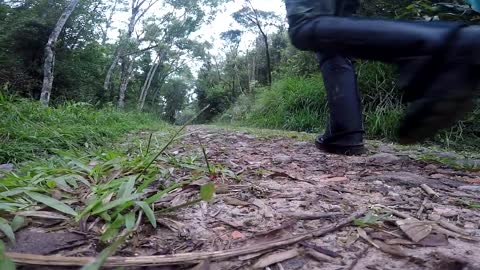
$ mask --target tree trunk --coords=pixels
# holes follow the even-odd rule
[[[66,22],[74,10],[80,0],[72,0],[64,11],[51,34],[45,47],[45,56],[43,72],[44,72],[43,86],[42,87],[40,100],[44,106],[48,106],[49,104],[51,92],[53,84],[54,76],[55,54],[55,47],[59,36]]]
[[[142,88],[141,97],[140,95],[138,110],[141,111],[143,110],[148,93],[152,82],[156,74],[158,68],[161,62],[163,57],[157,56],[156,60],[153,64],[151,69],[150,70],[146,80],[143,87]]]
[[[134,62],[130,59],[126,58],[122,64],[122,74],[120,87],[119,94],[118,106],[121,110],[125,108],[125,102],[126,90],[127,90],[131,75],[133,71]]]
[[[268,36],[262,31],[261,31],[265,46],[266,51],[267,69],[267,73],[268,85],[271,86],[272,84],[272,73],[271,62],[270,49],[268,40]]]
[[[114,56],[114,58],[107,72],[103,87],[105,93],[108,92],[111,84],[111,80],[116,67],[117,67],[118,61],[120,60],[121,46],[123,45],[119,45],[115,51]]]

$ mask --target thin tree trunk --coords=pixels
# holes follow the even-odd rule
[[[50,97],[53,84],[54,76],[55,54],[54,50],[60,34],[66,22],[71,15],[80,0],[72,0],[64,11],[51,34],[47,43],[45,47],[45,52],[44,69],[43,67],[44,74],[43,85],[42,87],[40,100],[44,106],[48,106],[50,101]]]
[[[126,59],[126,60],[127,61],[122,63],[122,76],[120,88],[119,93],[118,107],[121,109],[125,109],[125,102],[126,90],[127,90],[131,75],[133,71],[134,61],[130,59]]]
[[[107,72],[103,87],[105,93],[108,92],[111,84],[111,80],[113,76],[114,71],[118,64],[119,59],[120,61],[121,46],[123,45],[119,45],[115,51],[114,56],[114,58]]]
[[[146,79],[142,88],[138,104],[138,110],[141,111],[143,110],[145,103],[146,97],[152,82],[160,63],[160,56],[157,56],[155,60],[152,64],[152,66],[149,71],[147,75]]]
[[[254,22],[258,28],[262,36],[265,46],[266,51],[267,69],[267,77],[269,86],[271,86],[272,82],[272,72],[271,63],[270,50],[268,41],[268,37],[265,32],[263,28],[257,11],[254,7],[250,0],[247,0],[248,4],[249,4],[251,9],[254,12],[255,16],[253,23]]]
[[[268,40],[268,36],[262,30],[262,31],[261,31],[265,46],[266,51],[267,69],[267,77],[269,86],[273,85],[272,84],[272,75],[271,60],[269,44]]]

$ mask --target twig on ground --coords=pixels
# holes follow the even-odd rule
[[[470,235],[468,232],[449,222],[445,219],[440,216],[441,215],[429,215],[429,220],[434,221],[439,225],[444,228],[454,232],[465,236],[469,236]]]
[[[305,249],[305,254],[309,255],[311,257],[320,262],[332,262],[336,260],[334,258],[324,254],[316,251],[312,249],[307,249],[306,251]]]
[[[421,218],[421,216],[423,212],[425,209],[426,205],[428,202],[428,198],[424,198],[424,199],[420,208],[416,214],[417,218]]]
[[[154,256],[130,257],[112,257],[107,259],[104,266],[109,267],[155,266],[189,264],[199,263],[205,260],[220,261],[246,255],[275,249],[295,244],[312,238],[321,237],[338,230],[346,226],[362,216],[367,212],[367,208],[363,208],[343,220],[324,229],[314,231],[297,236],[285,238],[278,240],[242,248],[223,251],[194,253]],[[82,266],[95,261],[95,258],[87,257],[82,257],[44,256],[40,255],[11,253],[6,253],[6,256],[10,258],[15,262],[20,264],[33,265],[58,266]]]
[[[426,184],[422,184],[421,187],[431,198],[438,198],[440,197],[438,193],[436,192],[430,187]]]
[[[376,206],[380,207],[390,212],[394,215],[398,217],[400,217],[406,219],[410,219],[417,220],[417,219],[407,214],[396,210],[389,207],[383,205],[377,204]]]
[[[323,213],[306,213],[308,212],[303,213],[289,212],[284,212],[283,215],[289,218],[292,218],[298,220],[313,220],[326,219],[345,215],[345,214],[341,212]]]

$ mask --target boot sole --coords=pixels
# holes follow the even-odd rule
[[[332,145],[328,145],[315,141],[315,144],[318,149],[325,152],[333,154],[349,156],[359,156],[364,154],[368,151],[366,149],[363,145],[355,146],[346,146]]]

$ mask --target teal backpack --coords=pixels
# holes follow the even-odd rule
[[[477,11],[475,12],[480,12],[480,0],[466,0],[471,6],[473,10]]]

